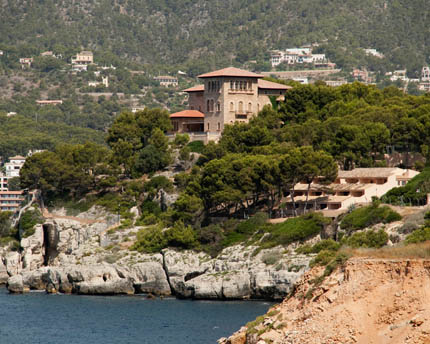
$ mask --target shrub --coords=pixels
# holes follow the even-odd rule
[[[194,231],[191,226],[185,226],[182,221],[177,221],[172,228],[166,231],[167,237],[167,242],[169,247],[175,247],[187,249],[190,249],[196,246],[196,235]]]
[[[162,249],[167,247],[167,239],[160,226],[154,226],[140,230],[137,234],[137,240],[135,244],[131,248],[132,250],[136,250],[140,252],[152,253],[156,253],[161,251]]]
[[[303,254],[319,253],[323,250],[336,251],[338,251],[341,245],[337,242],[331,239],[325,239],[327,240],[322,240],[314,245],[312,246],[308,245],[304,245],[296,249],[296,253]]]
[[[35,209],[36,210],[29,210],[22,214],[19,224],[20,231],[22,232],[22,237],[26,238],[34,234],[35,231],[34,226],[37,224],[43,223],[43,219],[42,215],[39,210]]]
[[[272,247],[278,245],[288,245],[294,242],[307,240],[319,234],[326,224],[327,225],[331,220],[318,213],[311,213],[287,220],[285,222],[268,227],[268,230],[271,234],[271,236],[264,240],[264,247]]]
[[[268,252],[263,255],[262,260],[266,265],[273,265],[279,261],[281,258],[282,260],[282,254],[279,252]]]
[[[144,191],[149,192],[153,191],[154,190],[158,191],[161,189],[166,190],[164,191],[169,192],[173,191],[173,185],[172,183],[167,177],[163,176],[156,176],[150,179],[151,180],[144,184]]]
[[[191,152],[198,153],[202,153],[204,149],[205,146],[203,142],[201,141],[193,141],[188,144],[189,149],[190,147]]]
[[[188,134],[177,134],[174,140],[174,145],[181,147],[184,146],[188,144],[190,139]]]
[[[319,252],[317,256],[310,261],[310,267],[315,267],[313,266],[319,265],[324,266],[331,262],[336,256],[336,252],[335,251],[327,250],[323,250]]]
[[[238,224],[236,230],[238,233],[247,234],[252,234],[262,226],[266,224],[268,217],[266,213],[258,212],[260,213],[257,213],[252,217],[247,220],[242,222]]]
[[[427,167],[418,175],[413,178],[404,186],[391,189],[389,192],[382,197],[382,201],[386,203],[402,205],[408,205],[410,202],[413,205],[422,205],[426,204],[427,193],[430,193],[430,185],[428,181],[430,180],[430,168]]]
[[[402,217],[396,212],[387,206],[382,206],[372,205],[365,207],[359,208],[346,215],[342,220],[340,227],[350,233],[357,230],[363,229],[370,226],[374,225],[378,223],[388,223],[400,220]]]
[[[382,230],[376,231],[370,230],[370,231],[355,233],[351,236],[343,240],[343,243],[348,246],[354,248],[364,247],[365,248],[380,248],[386,245],[388,241],[389,237],[385,231],[381,229]]]
[[[407,236],[405,240],[405,244],[409,244],[418,243],[430,240],[430,228],[425,227],[417,230],[416,230]]]

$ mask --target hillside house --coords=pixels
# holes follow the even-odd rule
[[[162,86],[167,87],[171,86],[174,87],[178,86],[178,78],[170,76],[156,76],[158,77],[154,77],[154,80],[158,82]]]
[[[102,77],[102,81],[90,81],[88,82],[88,86],[92,87],[96,87],[100,85],[102,85],[106,87],[107,88],[109,87],[109,83],[108,76],[104,77]]]
[[[289,86],[264,80],[262,75],[239,69],[231,67],[200,75],[199,77],[203,82],[203,84],[184,90],[189,96],[189,109],[196,112],[183,112],[172,115],[172,123],[177,123],[177,130],[187,130],[191,128],[198,128],[212,137],[219,137],[223,131],[226,124],[232,124],[236,122],[247,123],[251,117],[257,114],[266,105],[271,105],[270,96],[280,100],[285,95],[286,91],[293,88]],[[204,124],[203,131],[201,125],[202,119]],[[193,126],[186,125],[192,122]],[[201,113],[197,117],[197,112]],[[198,117],[199,121],[195,122]]]
[[[333,183],[327,186],[320,185],[317,180],[310,185],[309,192],[307,184],[300,183],[295,185],[294,190],[290,192],[285,201],[287,213],[292,214],[295,207],[298,214],[303,213],[305,206],[307,210],[311,210],[334,211],[339,214],[347,210],[350,206],[370,203],[373,196],[381,197],[393,188],[406,185],[409,180],[420,173],[416,171],[397,168],[357,168],[350,171],[339,171],[337,178]],[[306,205],[306,199],[308,200]]]
[[[10,158],[9,157],[9,162],[5,164],[6,177],[19,177],[20,168],[21,169],[25,162],[26,158],[22,156],[15,156]]]
[[[33,62],[33,58],[20,58],[19,61],[21,65],[22,69],[29,68],[30,68]]]
[[[77,65],[75,64],[82,65],[94,64],[94,60],[93,53],[90,51],[81,51],[81,52],[76,55],[76,56],[71,58],[71,61],[72,65]]]
[[[368,55],[373,56],[379,58],[384,58],[384,55],[376,50],[377,49],[368,48],[370,49],[364,49],[364,50],[367,56]]]
[[[41,106],[52,105],[59,105],[63,103],[63,101],[61,100],[37,100],[36,103]]]

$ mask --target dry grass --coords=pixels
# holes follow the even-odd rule
[[[430,259],[430,241],[427,242],[416,244],[393,246],[395,247],[384,247],[380,249],[367,249],[363,248],[355,249],[347,248],[340,250],[355,257],[375,258],[386,259],[406,258],[425,259]]]

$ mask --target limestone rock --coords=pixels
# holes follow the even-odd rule
[[[162,265],[158,262],[147,262],[145,263],[140,263],[133,266],[133,271],[135,275],[134,287],[135,287],[137,293],[150,293],[156,295],[170,295],[171,293],[170,287],[168,282],[167,277]]]
[[[11,276],[18,274],[22,269],[21,259],[21,255],[17,252],[10,252],[6,254],[5,259],[5,264],[8,275]]]
[[[3,262],[0,256],[0,284],[5,284],[7,281],[9,277],[9,275],[7,271],[6,267]]]
[[[7,287],[10,293],[22,293],[25,291],[24,288],[23,279],[22,275],[18,275],[18,274],[9,278],[7,282]]]

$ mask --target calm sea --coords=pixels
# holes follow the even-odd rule
[[[0,288],[0,344],[84,344],[109,344],[113,343],[128,344],[140,343],[157,344],[198,344],[215,343],[218,338],[229,335],[246,323],[265,313],[272,304],[266,302],[227,302],[205,301],[186,301],[173,299],[149,300],[142,296],[124,296],[106,297],[96,296],[50,295],[43,293],[31,293],[23,295],[10,295],[5,288]]]

